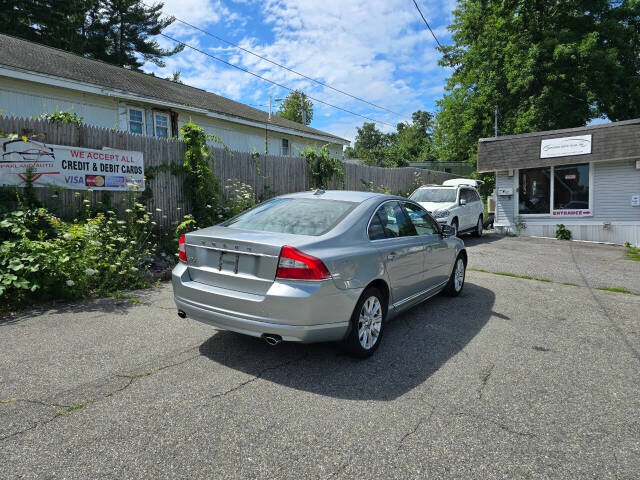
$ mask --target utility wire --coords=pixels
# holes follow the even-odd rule
[[[163,33],[159,33],[160,36],[205,55],[213,59],[267,82],[292,92],[296,90],[264,77],[249,70],[236,65],[184,42]],[[373,122],[386,125],[395,128],[396,126],[386,122],[378,120],[372,118],[346,109],[329,103],[314,97],[307,95],[308,98],[314,101],[339,110],[349,114],[357,116]]]
[[[324,87],[332,90],[374,107],[378,109],[383,110],[403,118],[401,114],[384,107],[380,106],[360,97],[351,94],[345,91],[332,86],[290,68],[266,57],[249,50],[239,45],[229,41],[219,36],[198,27],[188,22],[174,16],[175,20],[217,40],[239,49],[247,53],[288,71],[306,79]]]
[[[413,0],[413,2],[415,6],[427,27],[433,37],[440,48],[441,49],[443,48],[441,44],[437,38],[435,34],[431,28],[428,22],[424,16],[421,10],[416,1],[417,0]]]

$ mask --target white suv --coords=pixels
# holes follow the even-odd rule
[[[472,233],[476,236],[482,236],[484,208],[481,198],[475,187],[481,185],[482,181],[470,179],[454,179],[443,182],[443,186],[433,185],[423,186],[414,191],[409,198],[419,203],[441,224],[451,225],[456,230],[456,235],[468,232]]]

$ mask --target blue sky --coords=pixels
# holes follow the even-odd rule
[[[165,0],[164,11],[228,40],[323,82],[401,114],[397,116],[322,87],[176,22],[167,30],[167,34],[284,85],[303,90],[308,95],[390,124],[409,119],[412,112],[419,109],[434,111],[436,101],[442,96],[448,71],[437,65],[439,54],[434,48],[435,42],[422,21],[411,0]],[[145,71],[168,77],[174,70],[180,70],[183,82],[265,110],[270,96],[283,97],[288,92],[227,66],[192,50],[186,49],[181,53],[169,58],[164,68],[146,64]],[[312,126],[352,140],[357,129],[365,120],[320,104],[315,104]],[[455,0],[419,0],[418,3],[442,44],[451,42],[446,26],[451,22]],[[172,42],[159,37],[162,46],[169,46]],[[392,128],[379,123],[378,127],[387,132]]]

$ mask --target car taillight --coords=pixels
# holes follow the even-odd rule
[[[276,276],[277,278],[286,279],[319,280],[326,279],[330,277],[329,271],[321,260],[317,258],[301,252],[295,248],[290,246],[283,246],[281,250]]]
[[[187,257],[185,243],[185,233],[184,235],[183,233],[179,239],[178,254],[179,252],[179,260],[185,263],[187,263]]]

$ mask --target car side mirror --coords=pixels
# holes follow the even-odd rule
[[[467,200],[465,199],[460,199],[459,203],[462,207],[463,206],[467,204]]]
[[[452,226],[446,225],[442,225],[441,228],[441,233],[443,237],[450,237],[455,236],[455,230]]]

